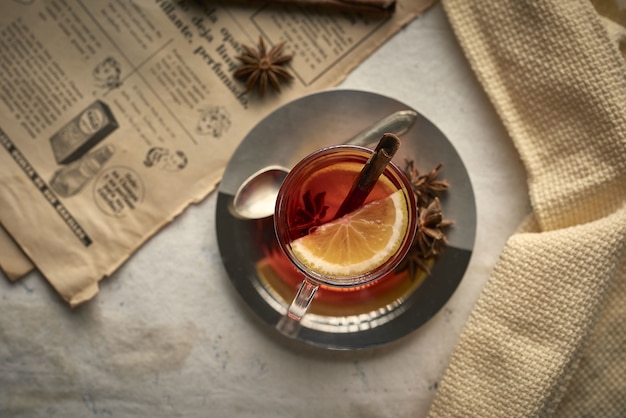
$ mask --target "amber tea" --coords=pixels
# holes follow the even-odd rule
[[[414,236],[416,220],[416,209],[415,198],[409,182],[402,171],[392,163],[387,164],[380,175],[355,207],[346,204],[364,167],[373,157],[373,151],[366,148],[345,145],[321,149],[306,157],[294,167],[285,180],[279,193],[274,220],[278,243],[288,258],[305,277],[298,294],[278,328],[285,328],[285,320],[300,321],[319,286],[324,286],[347,289],[355,289],[379,279],[393,270],[402,259],[410,247]]]

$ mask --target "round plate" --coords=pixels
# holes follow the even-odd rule
[[[249,220],[237,217],[233,208],[234,195],[241,184],[253,173],[269,165],[277,165],[290,168],[312,151],[326,146],[343,143],[376,121],[393,112],[411,108],[391,98],[368,92],[349,90],[331,90],[306,96],[284,105],[262,120],[243,140],[227,166],[218,190],[216,214],[216,228],[219,247],[224,265],[233,284],[245,302],[262,321],[273,329],[284,313],[302,279],[281,253],[274,236],[273,219]],[[446,232],[450,244],[431,267],[430,274],[408,274],[408,268],[363,290],[349,292],[321,289],[302,322],[302,327],[296,339],[315,346],[333,349],[359,349],[381,345],[403,337],[429,320],[447,302],[463,277],[473,249],[476,225],[476,211],[473,191],[468,174],[457,152],[441,131],[420,114],[408,132],[401,136],[402,144],[394,160],[403,169],[406,159],[412,159],[421,173],[426,173],[440,163],[444,164],[438,177],[450,181],[451,189],[441,196],[444,217],[455,222]]]

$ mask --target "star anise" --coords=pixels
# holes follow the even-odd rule
[[[438,255],[445,244],[447,244],[447,240],[443,230],[452,224],[452,221],[444,219],[441,206],[439,199],[435,197],[429,205],[424,207],[418,207],[418,222],[416,234],[416,241],[422,253],[425,258]]]
[[[417,277],[417,273],[419,270],[423,271],[427,274],[430,274],[430,268],[429,264],[426,259],[423,255],[418,245],[413,245],[409,251],[397,268],[398,272],[408,268],[409,279],[413,280]]]
[[[264,96],[268,83],[278,92],[280,92],[280,83],[294,78],[283,66],[292,59],[292,55],[287,54],[283,54],[285,42],[281,42],[273,47],[268,51],[262,37],[259,37],[258,50],[246,45],[242,45],[246,53],[236,57],[243,63],[234,73],[234,76],[238,78],[247,78],[247,83],[246,92],[251,91],[257,85],[260,96]]]
[[[304,235],[313,227],[321,225],[329,207],[324,204],[325,198],[325,192],[321,192],[312,197],[310,190],[307,190],[303,196],[304,207],[298,207],[295,214],[293,227],[298,230]]]
[[[430,275],[430,266],[435,258],[440,255],[447,244],[447,240],[444,230],[454,222],[444,218],[438,194],[449,189],[450,185],[447,180],[438,180],[437,177],[443,165],[439,164],[427,174],[421,176],[413,160],[406,159],[405,173],[410,181],[417,201],[418,219],[415,238],[412,246],[404,260],[398,268],[400,270],[409,268],[409,277],[415,278],[419,269]]]
[[[449,182],[445,179],[439,180],[436,179],[443,165],[440,163],[427,174],[421,176],[413,160],[406,159],[406,164],[405,171],[412,185],[413,189],[418,201],[418,205],[423,205],[427,204],[440,192],[448,190],[450,186]]]

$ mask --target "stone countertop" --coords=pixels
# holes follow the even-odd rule
[[[339,88],[370,90],[396,99],[418,110],[442,130],[457,149],[468,170],[477,200],[477,232],[474,252],[466,274],[454,295],[435,317],[409,336],[383,347],[360,351],[327,351],[288,342],[262,328],[232,286],[221,263],[215,230],[216,193],[187,211],[142,247],[115,275],[101,282],[101,291],[94,300],[71,311],[36,271],[14,284],[0,279],[0,416],[49,417],[109,416],[114,417],[316,417],[323,416],[364,417],[425,416],[462,327],[506,240],[530,210],[524,168],[513,145],[469,67],[439,3],[392,38],[346,78]]]

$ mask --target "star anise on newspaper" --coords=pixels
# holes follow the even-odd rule
[[[443,165],[440,163],[427,174],[421,175],[420,174],[413,160],[406,160],[406,161],[405,171],[411,183],[419,205],[428,204],[432,198],[436,197],[437,193],[445,191],[449,189],[450,185],[448,181],[444,179],[438,180],[437,177]]]
[[[311,191],[307,190],[303,196],[304,207],[298,207],[295,214],[294,223],[294,227],[303,232],[303,233],[307,233],[310,228],[321,225],[329,207],[324,204],[325,200],[325,192],[317,193],[313,198],[311,195]]]
[[[294,78],[284,66],[292,59],[292,55],[287,54],[283,54],[285,42],[279,43],[268,50],[262,37],[259,37],[259,42],[257,50],[247,45],[242,45],[245,52],[236,58],[243,64],[233,73],[236,78],[247,78],[246,92],[252,91],[256,85],[260,95],[263,96],[267,90],[268,84],[272,86],[277,93],[281,91],[280,85],[282,81],[287,81]]]

